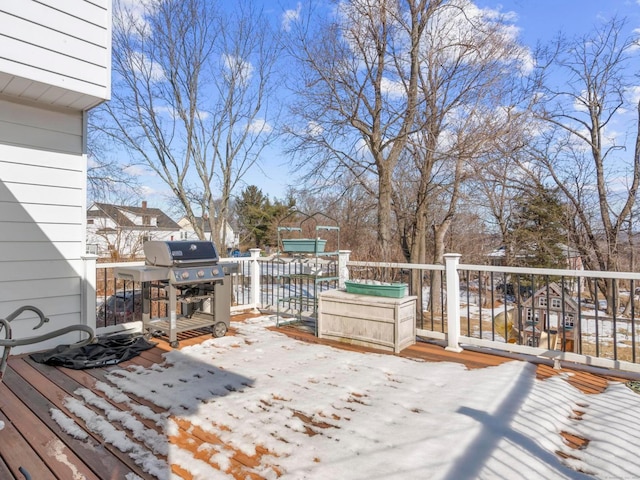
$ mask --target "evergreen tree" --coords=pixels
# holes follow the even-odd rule
[[[512,263],[517,266],[549,268],[567,268],[562,245],[566,237],[563,225],[564,217],[564,208],[559,198],[557,189],[549,189],[539,184],[523,191],[516,201],[516,205],[511,217],[508,228],[511,241]]]
[[[256,247],[260,247],[264,242],[269,226],[270,218],[269,211],[269,200],[257,186],[250,185],[241,192],[236,204],[236,209],[241,237],[240,243],[250,242]]]
[[[267,245],[275,245],[277,241],[277,224],[280,219],[288,214],[295,206],[295,199],[289,195],[287,199],[283,202],[277,199],[272,203],[270,199],[262,193],[258,187],[251,185],[246,188],[242,191],[236,204],[236,210],[241,232],[241,243],[250,242],[256,247],[260,248]]]

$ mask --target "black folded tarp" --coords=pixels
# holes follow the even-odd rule
[[[138,355],[143,351],[154,347],[157,343],[149,342],[140,334],[116,334],[97,337],[95,342],[81,347],[70,345],[60,345],[50,350],[31,354],[30,356],[35,362],[56,366],[60,366],[75,369],[85,369],[113,365],[128,360]]]

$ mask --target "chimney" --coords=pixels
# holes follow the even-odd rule
[[[141,204],[142,210],[142,222],[143,226],[149,226],[150,224],[150,219],[149,215],[146,214],[147,206],[147,201],[143,200]]]

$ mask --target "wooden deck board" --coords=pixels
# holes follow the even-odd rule
[[[41,402],[39,406],[34,406],[30,409],[15,396],[5,390],[1,395],[9,401],[3,410],[15,427],[19,426],[19,431],[26,442],[33,447],[39,458],[44,460],[47,467],[34,466],[32,461],[23,464],[34,478],[46,478],[42,472],[51,469],[51,473],[60,478],[76,478],[81,475],[88,480],[99,478],[79,459],[70,446],[66,444],[59,439],[61,433],[60,429],[55,429],[53,423],[47,422],[49,429],[41,428],[41,416],[49,414],[48,406]],[[29,451],[25,447],[17,451]]]
[[[90,430],[85,428],[89,438],[82,440],[78,440],[67,434],[61,428],[51,417],[51,408],[58,409],[70,417],[75,419],[79,425],[84,425],[83,421],[71,414],[63,403],[65,398],[72,396],[70,382],[62,381],[64,374],[57,375],[52,372],[45,376],[26,361],[24,356],[10,361],[11,368],[7,370],[8,375],[5,376],[5,382],[16,394],[20,398],[29,399],[29,406],[39,419],[41,428],[45,427],[55,432],[82,460],[90,469],[100,475],[110,472],[108,477],[100,476],[95,478],[124,478],[128,473],[133,472],[146,479],[143,471],[134,463],[130,456],[123,453],[91,434]],[[61,381],[65,388],[58,385],[54,381]],[[67,476],[63,476],[55,478],[74,478]],[[56,371],[55,367],[48,367]]]
[[[0,478],[5,479],[11,479],[15,477],[9,468],[9,467],[1,457],[1,451],[0,454]],[[0,413],[0,420],[4,421],[3,417]]]
[[[51,471],[39,457],[34,447],[30,445],[26,438],[22,434],[23,427],[19,422],[20,419],[5,415],[0,412],[0,419],[5,425],[2,431],[2,442],[0,442],[0,455],[7,465],[11,476],[7,478],[23,478],[22,474],[18,471],[20,467],[25,467],[32,474],[34,478],[50,478],[52,474]],[[0,394],[3,398],[2,407],[3,411],[7,409],[4,403],[21,403],[11,395],[7,395],[6,389],[0,388]]]
[[[33,479],[56,479],[65,480],[73,478],[69,468],[74,468],[88,479],[122,479],[131,472],[144,479],[155,478],[143,471],[129,456],[93,435],[83,422],[70,413],[63,403],[65,398],[76,396],[78,388],[87,388],[110,403],[115,408],[129,411],[129,406],[113,401],[95,387],[98,382],[108,382],[106,377],[110,371],[130,365],[147,366],[164,363],[163,353],[173,350],[164,339],[157,339],[157,346],[120,365],[83,370],[76,370],[52,367],[34,362],[27,356],[17,356],[10,359],[4,381],[0,386],[0,420],[6,424],[0,432],[0,479],[23,479],[17,468],[26,464]],[[433,343],[419,342],[401,352],[400,356],[427,362],[458,362],[471,369],[495,366],[514,359],[482,352],[465,350],[460,353],[446,351],[442,346]],[[560,373],[567,382],[587,393],[600,393],[613,381],[624,381],[624,378],[568,369],[556,370],[537,361],[537,378],[542,381]],[[170,443],[193,446],[194,457],[205,461],[204,453],[197,452],[197,446],[204,441],[229,450],[222,440],[184,421],[180,421],[178,433],[166,439]],[[256,453],[253,458],[233,449],[228,472],[236,478],[260,479],[252,470],[262,462],[262,457],[272,455],[260,446],[256,446]],[[302,342],[321,344],[352,351],[391,354],[386,352],[317,338],[311,333],[288,326],[276,330]],[[85,429],[89,435],[87,440],[77,440],[66,433],[51,417],[51,408],[59,409]],[[179,338],[181,348],[208,340],[212,336],[207,332],[188,332]],[[161,408],[145,400],[132,396],[129,401],[150,407],[157,413],[164,412]],[[190,480],[190,474],[177,465],[170,465],[173,475]],[[142,418],[137,418],[148,428],[162,433],[163,427]],[[55,445],[64,455],[56,458],[55,449],[47,449],[47,445]],[[272,466],[272,474],[277,477],[282,473]],[[231,329],[229,335],[236,333]],[[58,460],[64,456],[66,461]]]

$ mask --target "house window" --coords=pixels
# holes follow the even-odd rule
[[[538,320],[539,322],[537,311],[536,313],[534,309],[528,308],[526,310],[526,319],[527,323],[538,323]]]
[[[572,314],[567,314],[569,315],[565,315],[564,320],[564,328],[567,329],[573,329],[574,327],[574,318]]]
[[[555,309],[561,309],[562,307],[562,303],[560,298],[552,298],[551,301],[551,307]]]
[[[538,298],[538,302],[537,302],[539,307],[546,307],[547,305],[547,297],[545,296],[541,296],[539,297]]]

